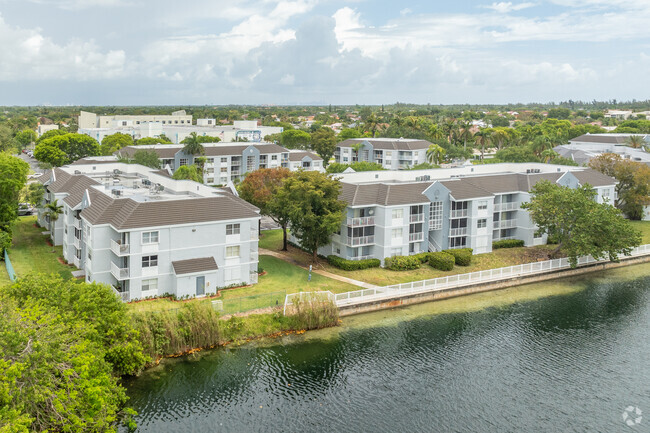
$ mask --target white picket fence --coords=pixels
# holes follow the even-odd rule
[[[288,303],[290,305],[297,296],[302,300],[307,296],[321,296],[333,301],[339,307],[351,306],[368,302],[386,300],[406,295],[419,294],[458,288],[475,284],[505,280],[518,277],[545,273],[552,271],[571,268],[567,258],[562,258],[507,267],[454,275],[425,280],[347,292],[339,294],[333,294],[329,291],[317,292],[304,292],[286,295],[284,308],[285,314]],[[628,257],[650,255],[650,243],[633,249]],[[608,262],[608,259],[595,260],[592,256],[583,256],[578,259],[578,267],[598,262]]]

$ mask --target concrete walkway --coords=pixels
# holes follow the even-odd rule
[[[323,276],[343,282],[363,288],[369,289],[379,287],[374,285],[364,282],[345,277],[322,270],[312,268],[312,272]],[[260,255],[268,255],[282,260],[307,270],[308,268],[299,263],[289,255],[282,252],[259,248],[258,250]]]

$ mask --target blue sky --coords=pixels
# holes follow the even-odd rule
[[[539,0],[503,2],[476,1],[252,0],[21,0],[0,0],[0,105],[55,104],[105,105],[174,104],[371,104],[402,102],[442,104],[463,103],[545,102],[562,100],[649,99],[650,45],[650,8],[647,0]]]

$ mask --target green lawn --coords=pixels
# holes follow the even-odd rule
[[[46,244],[46,236],[41,234],[45,229],[38,227],[34,227],[36,220],[36,216],[28,216],[24,217],[20,217],[13,227],[13,245],[9,250],[9,256],[17,275],[22,276],[32,272],[52,273],[56,273],[66,278],[72,278],[71,271],[74,267],[62,265],[57,259],[62,256],[62,246],[52,247]],[[6,271],[3,270],[4,274],[0,274],[0,283],[9,281]]]
[[[642,235],[642,244],[649,244],[650,242],[650,221],[630,221],[630,222],[634,228],[640,231]]]
[[[259,248],[262,248],[272,250],[281,250],[283,243],[283,234],[281,228],[276,230],[265,230],[261,231],[261,235],[259,239]]]
[[[221,290],[221,296],[208,299],[201,299],[186,302],[210,302],[214,300],[222,300],[225,313],[229,313],[273,306],[283,306],[286,294],[292,293],[327,290],[336,293],[340,293],[359,289],[358,287],[316,274],[312,274],[312,280],[308,281],[308,271],[299,267],[274,257],[261,255],[259,259],[261,268],[267,273],[259,277],[258,284],[246,287]],[[167,299],[158,299],[129,304],[130,308],[141,311],[148,310],[161,310],[178,308],[183,304]]]

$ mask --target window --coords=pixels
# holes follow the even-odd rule
[[[145,268],[150,267],[154,267],[158,266],[158,256],[156,255],[153,255],[149,256],[143,256],[142,259],[142,267]]]
[[[278,158],[277,155],[272,155],[271,158],[272,161],[277,161]]]
[[[479,201],[478,206],[478,210],[486,210],[487,208],[487,201]]]
[[[400,248],[392,248],[391,251],[391,257],[397,256],[401,255],[402,251],[402,249]]]
[[[211,174],[214,173],[214,168],[208,168],[205,170],[207,174]]]
[[[477,228],[486,228],[487,226],[487,220],[485,219],[478,219],[477,222]]]
[[[392,230],[392,238],[395,239],[401,239],[403,235],[402,228],[395,228],[393,229]]]
[[[157,231],[154,231],[150,232],[146,232],[142,233],[142,242],[143,244],[147,244],[158,243],[159,241],[159,232]]]
[[[240,255],[240,246],[228,246],[230,247],[226,247],[226,257],[228,258],[232,258],[239,257]]]
[[[236,224],[228,224],[226,227],[226,233],[227,235],[231,235],[240,234],[240,224],[238,223]]]
[[[429,223],[430,230],[440,230],[442,227],[442,201],[431,202],[430,208]]]
[[[226,157],[222,157],[221,159],[221,163],[227,163],[228,158]]]
[[[184,158],[181,158],[179,164],[179,166],[184,166],[188,164],[188,159]]]
[[[220,172],[223,173],[227,173],[228,169],[227,167],[221,167]]]
[[[213,164],[214,162],[214,158],[207,158],[206,162],[209,164]]]
[[[207,183],[210,184],[214,183],[214,178],[207,178]]]
[[[152,279],[146,279],[142,280],[142,288],[141,286],[142,291],[155,290],[157,290],[158,286],[158,280],[159,279],[156,278]]]
[[[403,219],[403,209],[399,208],[401,209],[393,209],[392,212],[392,219]]]

